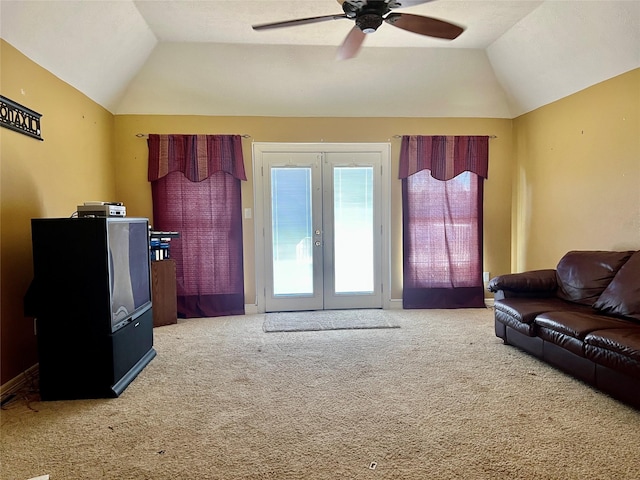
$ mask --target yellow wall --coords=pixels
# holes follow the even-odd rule
[[[6,42],[0,40],[0,94],[43,115],[41,121],[43,142],[4,128],[0,128],[0,171],[1,181],[0,234],[1,256],[0,260],[1,318],[0,330],[1,346],[1,383],[5,383],[37,362],[33,322],[23,316],[23,297],[32,278],[32,264],[30,219],[37,217],[68,217],[75,211],[77,205],[88,200],[113,198],[115,194],[115,181],[113,165],[113,115],[70,86],[28,59]]]
[[[254,208],[251,142],[325,142],[329,143],[354,142],[390,142],[392,151],[392,270],[392,299],[400,299],[402,295],[401,224],[401,185],[397,177],[400,140],[393,136],[404,134],[497,135],[490,143],[489,178],[485,183],[484,234],[484,271],[506,273],[510,268],[510,222],[512,165],[511,121],[502,119],[453,119],[377,118],[284,118],[123,115],[115,118],[116,172],[117,196],[127,207],[127,213],[152,218],[150,185],[147,181],[147,146],[145,139],[137,138],[136,134],[165,133],[249,134],[251,138],[245,139],[243,146],[248,181],[242,184],[243,208]],[[243,225],[245,261],[245,296],[247,305],[255,303],[256,293],[253,219],[245,219]]]
[[[513,271],[521,271],[540,268],[554,268],[561,256],[569,250],[590,249],[615,250],[640,249],[640,69],[636,69],[538,109],[514,120],[514,142],[517,161],[514,180],[516,184],[514,202]]]

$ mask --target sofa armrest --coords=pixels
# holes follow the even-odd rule
[[[507,274],[492,278],[488,285],[488,290],[497,294],[496,299],[515,297],[548,297],[554,295],[557,287],[556,270],[552,269],[536,270],[519,273]]]

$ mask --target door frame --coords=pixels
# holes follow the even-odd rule
[[[253,142],[252,147],[253,177],[254,181],[254,193],[255,260],[256,304],[258,313],[264,313],[266,309],[266,265],[267,259],[265,255],[265,210],[262,204],[265,185],[264,176],[263,153],[341,153],[372,152],[379,153],[381,161],[380,184],[380,197],[382,230],[381,235],[381,275],[382,309],[390,309],[391,277],[391,244],[390,240],[391,178],[391,143],[295,143]]]

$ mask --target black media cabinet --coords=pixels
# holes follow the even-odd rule
[[[118,397],[140,372],[156,355],[153,345],[152,331],[153,325],[152,309],[150,308],[134,321],[112,334],[106,335],[86,335],[81,331],[75,330],[65,331],[58,328],[47,317],[37,317],[36,324],[38,343],[39,367],[39,385],[41,400],[81,399],[86,398],[109,398]]]

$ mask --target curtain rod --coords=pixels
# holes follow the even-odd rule
[[[489,135],[488,137],[492,139],[494,139],[499,138],[495,135]],[[404,136],[402,135],[393,135],[393,138],[401,138]]]
[[[134,135],[139,138],[146,138],[148,139],[149,134],[138,133]],[[251,138],[251,136],[247,134],[242,134],[241,137],[244,138]]]

